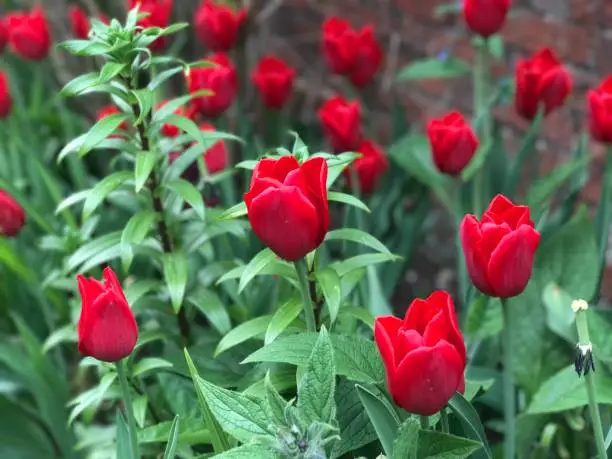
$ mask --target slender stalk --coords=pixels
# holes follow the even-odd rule
[[[605,268],[605,260],[607,251],[611,212],[610,208],[612,205],[612,147],[608,146],[606,153],[606,161],[605,170],[602,182],[601,202],[598,207],[596,218],[596,228],[598,232],[599,264],[600,269],[597,287],[594,300],[599,298],[603,275]]]
[[[301,259],[295,262],[295,268],[297,273],[300,286],[300,290],[303,302],[303,306],[307,328],[308,331],[317,332],[315,315],[313,306],[313,302],[310,295],[307,264],[305,259]]]
[[[576,323],[578,335],[578,350],[579,354],[576,359],[581,359],[580,365],[576,365],[578,371],[584,375],[586,383],[588,401],[589,409],[598,456],[599,459],[607,459],[607,455],[601,419],[597,400],[597,396],[594,379],[594,368],[592,352],[592,347],[589,334],[587,318],[588,303],[578,299],[571,304],[576,316]]]
[[[124,408],[128,424],[132,454],[134,459],[140,459],[140,455],[137,434],[137,429],[134,415],[131,395],[125,369],[125,365],[123,360],[116,361],[116,368],[121,390]]]
[[[503,387],[504,409],[505,434],[504,449],[504,459],[515,459],[515,439],[516,435],[515,426],[516,396],[513,378],[512,357],[513,348],[512,337],[512,329],[513,325],[512,320],[512,309],[505,299],[502,299],[502,306],[504,317],[504,324],[502,333],[503,345]]]
[[[359,179],[358,175],[353,167],[349,167],[349,171],[351,180],[351,189],[352,193],[357,199],[361,200],[362,196]],[[364,281],[359,281],[359,293],[361,297],[362,305],[365,306],[368,304],[369,300],[368,294],[369,290],[369,285],[364,284]],[[370,232],[366,230],[363,215],[359,209],[352,209],[355,215],[357,228],[362,231]],[[362,253],[362,247],[358,245],[357,252],[358,254]],[[371,266],[366,269],[376,269]],[[347,211],[350,209],[347,206]]]
[[[441,424],[443,433],[449,433],[450,431],[449,425],[448,414],[446,408],[440,412],[441,420]]]
[[[420,416],[420,420],[421,428],[422,430],[426,430],[429,429],[429,417],[427,416]]]
[[[473,74],[473,103],[474,121],[478,121],[478,135],[481,142],[485,142],[489,138],[491,129],[489,117],[486,113],[487,106],[489,67],[489,56],[487,43],[486,42],[478,46],[476,52],[476,63]],[[473,212],[478,216],[482,215],[483,207],[485,170],[481,169],[476,174],[474,178],[472,195],[473,205]]]

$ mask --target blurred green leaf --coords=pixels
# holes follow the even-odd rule
[[[330,323],[334,324],[338,315],[342,298],[342,287],[340,278],[335,270],[330,267],[323,268],[325,269],[315,271],[315,278],[322,292],[326,302],[330,316]]]
[[[238,293],[241,293],[254,277],[256,277],[266,266],[277,258],[276,254],[269,249],[265,248],[253,257],[247,265],[242,274],[239,282]]]
[[[364,245],[384,254],[392,255],[387,247],[374,237],[364,231],[353,228],[343,228],[334,230],[328,232],[325,239],[327,241],[349,241]]]
[[[164,359],[156,357],[145,357],[139,361],[133,366],[132,373],[132,377],[138,377],[148,372],[155,370],[160,371],[158,370],[172,368],[172,363]]]
[[[472,457],[475,452],[483,446],[479,442],[445,433],[428,430],[421,430],[420,435],[418,453],[418,459],[462,459]]]
[[[163,459],[174,459],[176,455],[176,449],[178,445],[180,424],[179,417],[180,416],[176,415],[172,424],[170,431],[166,448],[164,454]]]
[[[141,151],[136,155],[134,172],[135,192],[138,193],[142,190],[154,169],[157,162],[158,156],[154,151]]]
[[[119,171],[105,177],[96,184],[90,191],[84,203],[82,217],[83,221],[87,220],[98,207],[110,193],[133,178],[131,172],[125,171]]]
[[[222,335],[227,334],[231,329],[231,321],[225,306],[217,294],[213,291],[206,289],[199,289],[187,298],[187,300],[203,313],[212,326]]]
[[[174,312],[178,314],[183,302],[188,276],[188,267],[187,260],[184,254],[179,252],[166,253],[163,258],[163,267],[164,275],[170,296]]]
[[[457,393],[449,402],[449,406],[458,418],[463,428],[466,435],[470,438],[479,442],[483,449],[483,456],[488,459],[492,459],[493,457],[485,432],[478,414],[474,408],[461,394]]]
[[[176,194],[193,208],[200,219],[205,220],[205,207],[201,192],[196,187],[186,180],[180,179],[176,179],[165,184],[164,187]]]
[[[360,200],[354,196],[349,194],[339,192],[329,191],[328,194],[328,200],[342,203],[353,206],[366,212],[370,213],[370,209]]]
[[[455,78],[465,76],[471,74],[471,66],[465,61],[452,57],[448,57],[444,59],[434,58],[421,59],[413,62],[400,70],[397,76],[397,81],[425,80],[428,79],[440,79]]]
[[[267,327],[264,342],[268,344],[273,341],[299,316],[302,311],[303,306],[301,298],[297,295],[292,297],[281,305],[279,309],[275,312]]]
[[[394,409],[388,400],[384,399],[382,395],[360,385],[356,385],[357,393],[376,431],[384,451],[388,457],[393,457],[394,442],[400,425],[400,421]]]
[[[213,355],[217,356],[226,351],[250,339],[260,337],[265,333],[273,316],[271,315],[263,315],[242,323],[227,333],[218,344]]]
[[[393,459],[417,459],[417,451],[419,444],[419,440],[420,422],[414,417],[409,417],[402,423],[397,432],[397,435],[393,444],[393,453],[391,457]]]
[[[107,116],[99,120],[85,135],[80,146],[78,146],[78,153],[82,156],[89,152],[118,129],[120,125],[128,119],[129,115],[125,113],[116,113]],[[68,153],[63,150],[60,153],[58,160],[62,157],[62,153]]]

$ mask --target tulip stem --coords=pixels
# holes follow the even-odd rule
[[[503,384],[504,406],[505,435],[504,444],[504,459],[515,459],[515,420],[516,400],[514,383],[513,379],[512,356],[513,343],[512,342],[512,307],[508,304],[506,299],[502,299],[502,306],[504,317],[504,322],[502,334],[503,344]]]
[[[317,331],[315,315],[313,307],[313,302],[310,296],[310,293],[308,277],[308,270],[306,260],[303,258],[295,262],[295,267],[298,277],[303,304],[305,319],[308,331],[313,332]]]
[[[476,64],[473,73],[473,96],[474,128],[477,129],[478,136],[481,144],[487,141],[490,135],[489,115],[486,113],[487,107],[489,67],[488,43],[485,41],[478,45],[476,51]],[[472,192],[473,206],[473,213],[479,217],[482,213],[485,174],[482,168],[475,173]]]
[[[447,410],[445,407],[440,413],[441,418],[441,422],[442,432],[444,433],[448,433],[450,432],[448,416]]]
[[[116,362],[116,368],[121,390],[125,413],[127,420],[133,459],[140,459],[139,446],[137,436],[137,429],[133,409],[132,400],[126,373],[124,360],[120,360]]]
[[[427,416],[420,416],[420,420],[421,428],[422,430],[426,430],[429,429],[429,417]]]
[[[606,259],[606,255],[608,244],[610,222],[612,214],[611,210],[612,202],[612,147],[608,146],[606,153],[606,161],[605,170],[602,182],[601,201],[597,209],[596,222],[596,226],[599,254],[599,274],[597,286],[593,300],[599,299],[603,274],[605,270]]]

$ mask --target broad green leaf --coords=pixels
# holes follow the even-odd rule
[[[98,385],[80,394],[68,403],[70,406],[74,406],[71,411],[68,420],[69,425],[82,413],[88,408],[97,406],[102,400],[113,383],[116,379],[116,373],[108,373],[103,376]]]
[[[119,171],[107,176],[98,182],[90,191],[84,203],[83,212],[83,220],[87,220],[108,195],[126,182],[132,178],[131,173],[127,171]]]
[[[123,63],[115,62],[111,61],[107,61],[103,66],[99,73],[98,83],[106,83],[118,76],[121,72],[127,68],[127,64]]]
[[[214,459],[281,459],[282,457],[279,453],[269,447],[262,444],[250,443],[232,449],[221,454],[214,456]]]
[[[215,350],[214,355],[216,356],[246,341],[246,340],[258,337],[265,333],[271,320],[272,316],[270,315],[264,315],[245,322],[239,325],[226,334],[220,341]]]
[[[133,307],[136,302],[145,295],[160,286],[161,281],[157,281],[145,279],[140,279],[131,284],[124,288],[125,295],[131,307]]]
[[[174,459],[176,455],[176,449],[178,445],[179,433],[180,426],[179,415],[176,415],[173,422],[171,427],[167,445],[162,459]]]
[[[328,200],[343,203],[355,207],[364,211],[370,213],[370,209],[359,199],[352,195],[340,192],[330,191],[328,194]]]
[[[457,417],[462,425],[465,433],[469,438],[479,442],[483,449],[484,454],[487,459],[492,459],[492,453],[483,427],[478,414],[471,404],[460,394],[457,393],[451,399],[448,404],[451,409]]]
[[[476,441],[440,432],[428,430],[421,430],[418,452],[418,459],[462,459],[472,457],[473,453],[482,447],[481,443]]]
[[[400,257],[387,253],[371,253],[367,254],[357,255],[342,261],[333,262],[330,266],[337,272],[340,277],[343,277],[353,271],[358,269],[367,267],[371,265],[393,261],[397,261]]]
[[[278,425],[282,425],[286,422],[285,415],[285,411],[289,403],[284,400],[273,385],[270,376],[270,371],[266,375],[264,383],[265,394],[266,402],[267,400],[268,413],[270,420]]]
[[[172,368],[172,363],[164,359],[156,357],[145,357],[136,363],[133,368],[132,373],[133,377],[137,377],[142,375],[150,371],[163,369]]]
[[[280,307],[274,314],[268,325],[265,336],[264,344],[268,344],[273,341],[298,317],[302,311],[303,306],[301,298],[298,296],[293,296]]]
[[[127,120],[129,116],[124,113],[115,113],[117,114],[112,114],[101,119],[93,126],[85,136],[78,150],[80,155],[82,156],[90,151],[94,148],[110,135],[114,133],[118,129],[121,124]],[[62,155],[60,152],[60,158]]]
[[[339,312],[339,316],[347,316],[352,317],[362,322],[366,325],[373,331],[375,319],[373,315],[366,309],[362,307],[343,305]]]
[[[392,255],[388,248],[373,236],[359,229],[351,228],[341,228],[328,232],[325,239],[327,241],[350,241],[367,246],[379,252],[390,255]]]
[[[330,320],[331,324],[335,323],[337,317],[340,309],[340,305],[342,298],[342,287],[340,278],[335,270],[331,267],[327,267],[322,270],[315,271],[315,278],[322,292],[326,302],[330,316]]]
[[[134,172],[135,188],[135,192],[138,193],[142,190],[154,169],[157,162],[158,156],[154,151],[141,151],[136,155]]]
[[[333,348],[327,331],[323,325],[306,365],[304,373],[298,385],[298,402],[297,406],[301,415],[308,425],[316,421],[330,424],[334,422],[336,417],[336,409],[334,397],[335,385],[335,368]]]
[[[334,355],[337,373],[355,381],[376,384],[384,381],[385,374],[378,350],[372,341],[357,337],[333,334],[331,338],[334,349]],[[256,351],[247,357],[243,363],[263,362],[284,363],[303,367],[310,356],[318,336],[314,333],[302,333],[290,335],[281,336],[271,343]]]
[[[178,313],[181,308],[186,289],[186,287],[188,276],[188,266],[186,256],[179,252],[169,253],[164,255],[163,262],[163,268],[164,276],[171,300],[173,309],[175,313]]]
[[[133,407],[134,415],[135,420],[139,428],[143,428],[145,424],[148,403],[148,399],[147,395],[140,395],[133,399],[132,403]]]
[[[435,167],[432,159],[431,150],[428,139],[424,136],[410,133],[405,136],[392,145],[389,149],[389,155],[392,160],[414,178],[424,185],[431,188],[440,188],[448,181]]]
[[[467,62],[455,58],[449,57],[444,59],[434,58],[421,59],[413,62],[400,70],[397,76],[397,81],[423,80],[430,79],[442,79],[462,77],[470,74],[472,70],[471,66]]]
[[[419,442],[420,421],[413,417],[408,417],[401,425],[397,433],[397,437],[393,444],[393,453],[391,457],[393,459],[416,459]]]
[[[575,322],[575,314],[571,307],[571,302],[576,299],[553,283],[549,283],[544,289],[542,293],[542,300],[546,310],[546,319],[549,329],[566,340],[571,344],[574,345],[578,342],[577,333]]]
[[[540,414],[562,412],[585,406],[588,404],[588,399],[585,379],[578,376],[575,371],[573,364],[565,368],[553,376],[542,384],[534,396],[527,410],[528,414]],[[593,373],[593,377],[598,403],[604,405],[612,405],[612,377],[601,371],[597,371]]]
[[[116,452],[117,458],[126,459],[135,459],[132,453],[131,441],[130,438],[127,424],[124,418],[119,409],[118,408],[116,416],[116,426],[117,430],[116,443]]]
[[[103,43],[95,42],[88,40],[68,40],[60,43],[59,46],[66,50],[70,53],[79,56],[96,56],[101,55],[106,53],[110,50],[109,46]]]
[[[180,179],[176,179],[163,185],[164,187],[179,196],[195,210],[200,219],[204,220],[205,216],[205,207],[201,192],[196,187],[186,180]]]
[[[186,299],[196,307],[199,311],[203,313],[212,326],[216,329],[219,334],[224,335],[228,333],[231,329],[231,321],[225,306],[217,294],[213,291],[206,289],[200,289]]]
[[[255,277],[271,262],[276,259],[276,255],[270,249],[266,248],[253,257],[246,267],[240,278],[238,289],[238,293],[241,293],[251,280]]]
[[[400,425],[400,421],[395,411],[389,402],[380,393],[376,393],[360,385],[356,385],[357,393],[376,431],[385,453],[389,457],[393,457],[394,442]]]
[[[328,175],[326,185],[328,191],[330,188],[347,167],[351,163],[360,156],[356,153],[352,152],[346,152],[336,155],[330,155],[325,157],[326,161],[328,165]]]
[[[481,390],[486,392],[492,387],[495,382],[495,379],[479,380],[470,380],[466,379],[465,384],[465,389],[464,398],[470,402],[478,395]]]

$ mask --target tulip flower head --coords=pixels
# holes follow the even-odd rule
[[[13,100],[11,94],[7,76],[5,72],[0,70],[0,120],[6,118],[10,113],[12,108]]]
[[[51,46],[51,37],[48,22],[44,10],[40,7],[35,7],[31,11],[13,12],[9,13],[4,20],[9,33],[9,43],[13,52],[24,59],[31,60],[42,60],[47,56]]]
[[[596,89],[588,91],[587,100],[587,105],[589,128],[591,135],[595,140],[612,145],[612,76],[608,76]]]
[[[4,50],[9,41],[9,32],[5,23],[4,19],[0,17],[0,52],[1,54]]]
[[[235,68],[227,54],[221,53],[217,53],[205,59],[213,65],[206,67],[192,68],[186,74],[188,90],[192,93],[202,90],[210,90],[211,94],[195,97],[192,101],[193,108],[203,116],[212,119],[216,118],[226,111],[232,104],[236,96],[238,88],[238,78]]]
[[[472,129],[466,121],[461,113],[457,112],[451,112],[439,119],[434,119],[430,121],[427,127],[427,132],[432,151],[432,155],[434,163],[440,172],[452,175],[457,175],[466,167],[473,157],[479,145],[479,141]]]
[[[26,215],[24,210],[20,204],[8,193],[4,190],[0,190],[0,235],[7,237],[14,237],[20,232],[25,222]]]
[[[386,153],[377,145],[373,141],[364,139],[357,151],[361,156],[354,161],[344,172],[349,184],[352,179],[351,168],[357,177],[359,184],[359,189],[363,194],[368,194],[373,192],[381,178],[387,170],[389,165]]]
[[[282,59],[272,55],[268,55],[261,59],[251,75],[251,79],[253,83],[259,91],[263,103],[266,108],[279,110],[283,107],[291,95],[296,72],[294,68],[285,63]]]
[[[146,13],[148,15],[139,20],[138,25],[143,28],[157,27],[164,28],[169,25],[174,0],[129,0],[129,9],[134,9],[137,5],[139,9],[139,13]],[[166,46],[166,37],[160,37],[148,46],[153,51],[160,51]]]
[[[203,0],[201,4],[195,13],[194,26],[197,37],[202,44],[212,51],[217,51],[228,52],[234,47],[238,39],[239,31],[245,22],[247,17],[247,11],[243,8],[235,10],[229,6],[210,0]]]
[[[355,151],[360,147],[362,139],[361,122],[361,108],[358,100],[348,101],[340,96],[336,96],[327,100],[319,110],[318,115],[323,127],[324,132],[327,139],[336,153],[347,151]]]
[[[501,29],[505,22],[508,12],[510,8],[511,0],[463,0],[463,13],[465,21],[471,31],[481,36],[486,38],[497,33]]]

